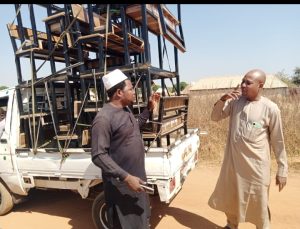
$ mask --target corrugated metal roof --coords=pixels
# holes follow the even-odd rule
[[[214,89],[222,89],[233,88],[237,86],[237,84],[241,84],[242,78],[245,76],[241,75],[231,75],[231,76],[211,77],[209,77],[201,79],[194,84],[190,89],[191,90]],[[276,77],[272,74],[267,74],[266,81],[264,87],[265,88],[282,88],[289,87],[285,83],[278,78]]]

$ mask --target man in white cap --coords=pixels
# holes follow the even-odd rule
[[[104,75],[102,79],[109,98],[109,103],[104,104],[103,108],[99,111],[94,120],[92,126],[92,160],[94,164],[101,168],[104,185],[104,191],[107,208],[107,212],[109,228],[119,228],[138,229],[149,228],[150,208],[149,199],[148,195],[140,184],[145,184],[146,178],[145,166],[144,162],[145,156],[144,145],[140,131],[140,126],[145,123],[156,104],[159,99],[159,95],[153,94],[150,98],[147,106],[140,115],[137,121],[128,106],[133,103],[135,96],[134,89],[130,80],[120,70],[116,69],[108,74]]]

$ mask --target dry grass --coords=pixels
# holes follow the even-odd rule
[[[228,118],[219,122],[214,122],[210,120],[210,116],[214,103],[220,98],[221,94],[202,95],[190,94],[189,109],[188,126],[192,128],[196,127],[208,132],[208,135],[201,136],[201,145],[200,156],[201,160],[214,162],[215,163],[221,163],[226,142],[228,127]],[[279,107],[281,111],[285,143],[290,169],[300,169],[300,98],[300,94],[296,94],[288,96],[274,95],[269,95],[265,92],[265,96],[275,102]],[[272,152],[272,158],[274,158],[274,154]]]

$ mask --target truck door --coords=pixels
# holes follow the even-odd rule
[[[10,111],[11,106],[8,105],[9,101],[9,90],[5,90],[7,91],[1,91],[0,94],[0,174],[3,173],[8,173],[12,172],[13,168],[12,160],[12,156],[10,153],[10,148],[8,144],[9,140],[10,126],[8,122],[12,119],[10,117],[11,113],[11,109]]]

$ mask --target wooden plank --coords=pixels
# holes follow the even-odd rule
[[[116,56],[110,56],[106,58],[106,63],[107,67],[118,66],[126,64],[124,63],[124,59],[122,57]],[[86,63],[88,67],[88,69],[92,69],[92,68],[96,69],[99,68],[99,59],[93,59],[86,61]]]
[[[83,101],[79,101],[77,100],[75,101],[74,102],[74,118],[77,118],[79,114],[80,109],[82,102]]]
[[[84,108],[84,112],[97,112],[101,110],[101,108],[99,107],[97,108]]]
[[[177,48],[182,52],[185,52],[186,50],[186,49],[182,44],[182,43],[178,37],[177,34],[172,33],[171,31],[167,30],[167,33],[163,36],[169,41]]]
[[[14,24],[9,24],[11,23],[7,24],[7,27],[9,31],[10,36],[16,39],[20,39],[20,35],[18,31],[18,26]],[[33,33],[32,29],[31,29],[24,27],[23,26],[25,39],[33,41]],[[38,39],[42,40],[47,41],[47,34],[43,32],[37,31],[37,35]],[[58,43],[59,39],[59,36],[52,35],[51,38],[52,42]],[[62,45],[62,40],[60,42]]]
[[[123,41],[123,37],[120,36],[116,34],[109,33],[108,35],[107,33],[108,39],[108,43],[104,42],[104,47],[106,47],[118,52],[122,53],[124,52]],[[132,41],[133,41],[138,44],[131,43],[128,44],[129,51],[132,52],[143,52],[144,48],[144,42],[140,39],[131,37]],[[105,35],[104,34],[94,33],[96,34],[91,34],[79,37],[78,40],[79,41],[81,40],[99,37],[105,39]],[[92,44],[96,47],[94,48],[98,48],[99,43],[95,41],[91,41],[87,43],[90,44]]]
[[[54,137],[54,139],[63,140],[74,140],[78,139],[78,135],[74,134],[72,135],[59,135]]]
[[[59,125],[59,131],[66,132],[70,130],[70,124],[67,124],[63,125]]]
[[[43,113],[28,114],[24,115],[20,115],[21,120],[22,119],[26,119],[34,117],[39,118],[45,116],[50,115],[50,113],[46,113],[42,112]]]
[[[162,133],[166,131],[168,131],[168,129],[172,129],[177,127],[180,126],[181,128],[181,125],[184,121],[185,114],[182,114],[178,115],[173,115],[164,117],[161,124],[158,124],[154,122],[153,125],[154,131],[156,131],[157,133],[159,125],[161,125],[161,131]]]
[[[165,35],[164,33],[164,37],[169,41],[177,48],[182,52],[185,52],[186,50],[182,43],[181,39],[179,37],[176,32],[176,26],[179,25],[179,21],[175,18],[167,8],[163,4],[162,9],[167,30]],[[153,33],[157,35],[162,34],[162,31],[160,23],[160,17],[158,11],[157,4],[146,4],[147,15],[147,19],[148,23],[147,25],[149,30]],[[134,20],[140,23],[142,23],[142,19],[141,4],[135,4],[137,5],[132,5],[126,8],[126,14]]]
[[[161,4],[165,22],[171,29],[175,31],[176,30],[176,26],[180,23],[179,22],[171,13],[166,7],[164,4]],[[159,15],[158,8],[158,4],[146,4],[146,9],[150,12],[159,20],[160,16]]]
[[[172,96],[170,97],[161,97],[159,104],[158,114],[155,114],[155,118],[154,118],[148,123],[142,127],[143,138],[149,139],[153,136],[158,134],[158,137],[161,137],[173,132],[186,126],[187,111],[188,107],[188,102],[189,96]]]
[[[50,28],[51,33],[56,35],[59,37],[63,32],[61,26],[61,20],[64,20],[65,16],[65,12],[61,12],[54,14],[42,20],[47,23],[49,23],[48,24]],[[67,41],[68,47],[72,47],[74,42],[73,41],[72,36],[71,36],[68,31],[65,36],[67,37]]]
[[[89,24],[89,19],[87,10],[81,5],[79,4],[71,4],[73,15],[75,17],[82,22]],[[98,29],[105,30],[106,22],[106,18],[94,12],[93,11],[93,15],[94,25],[95,29],[100,30]],[[119,32],[122,30],[114,23],[112,23],[113,31],[114,32]]]
[[[77,4],[71,4],[71,8],[73,13],[73,16],[82,22],[89,24],[89,19],[87,10],[85,9],[83,5]],[[105,19],[102,19],[102,17],[97,17],[95,13],[93,13],[94,25],[95,27],[99,26],[103,24],[105,24]]]
[[[26,133],[20,133],[19,138],[19,147],[23,148],[26,147],[25,134]]]
[[[100,110],[103,105],[102,106],[102,101],[99,100],[98,103],[98,107],[96,110],[96,102],[94,101],[90,101],[85,105],[88,107],[84,107],[83,111],[86,112],[96,112],[100,111]],[[77,118],[79,116],[79,112],[81,108],[82,105],[82,101],[74,101],[74,118]]]
[[[36,59],[45,60],[49,60],[49,55],[50,53],[48,49],[47,36],[47,34],[43,32],[37,31],[38,41],[38,47],[27,49],[22,49],[18,50],[16,54],[19,55],[30,58],[30,54],[32,50],[33,51]],[[65,62],[65,57],[63,51],[62,41],[63,40],[59,41],[59,36],[53,35],[51,35],[51,39],[54,44],[52,45],[54,45],[58,43],[54,52],[53,53],[53,57],[55,61],[61,62]],[[9,31],[10,36],[16,39],[20,40],[20,36],[18,30],[18,26],[14,24],[7,24]],[[69,48],[70,59],[71,63],[77,63],[78,61],[77,62],[78,57],[77,50],[73,48]],[[24,27],[24,33],[25,39],[32,41],[33,41],[33,33],[32,29],[31,29]],[[84,58],[88,58],[88,52],[84,52]]]
[[[159,23],[159,14],[157,6],[157,4],[146,4],[147,15],[148,23],[149,28],[154,31],[159,31],[159,27],[158,29]],[[163,4],[162,9],[163,13],[165,21],[165,22],[172,30],[176,31],[176,26],[179,25],[179,21],[175,18],[167,8]],[[141,4],[136,4],[130,6],[126,8],[126,14],[128,15],[135,20],[141,23],[142,21],[141,8]],[[154,28],[155,25],[158,28]]]
[[[184,123],[181,123],[176,126],[172,126],[171,128],[163,128],[160,134],[159,134],[156,132],[144,132],[143,130],[142,135],[143,139],[153,139],[157,137],[162,137],[179,129],[183,127],[184,127]]]
[[[149,30],[153,33],[157,35],[162,34],[162,32],[159,23],[159,16],[157,12],[157,15],[156,15],[152,13],[152,7],[147,4],[146,3],[147,15],[147,25]],[[126,14],[134,20],[140,23],[142,23],[142,19],[141,4],[134,4],[136,5],[132,5],[126,8]]]
[[[178,110],[183,108],[187,108],[188,97],[186,96],[173,96],[171,97],[162,97],[163,107],[164,107],[164,111],[174,110]]]
[[[112,31],[106,35],[108,35],[108,41],[107,48],[123,53],[125,51],[123,47],[124,45],[124,41],[123,34],[121,34],[122,31],[120,27],[114,23],[112,23]],[[98,14],[94,13],[93,14],[94,23],[96,34],[89,34],[79,38],[78,40],[86,39],[94,37],[99,36],[105,39],[105,34],[106,18]],[[78,4],[70,4],[73,12],[73,16],[83,23],[88,27],[89,22],[88,13],[86,9],[82,6]],[[129,45],[128,43],[129,52],[144,52],[144,41],[136,36],[128,32],[128,37]],[[106,43],[104,41],[104,47],[106,47]],[[94,42],[95,45],[99,45],[98,44]]]
[[[55,14],[54,14],[42,20],[43,22],[47,22],[52,20],[55,19],[62,17],[66,16],[65,15],[65,12],[60,12]]]
[[[82,145],[88,145],[91,139],[90,132],[87,128],[86,130],[83,130],[82,133]]]
[[[174,25],[174,27],[171,26],[171,28],[175,30],[175,27],[180,24],[180,23],[177,18],[173,15],[165,5],[166,4],[162,4],[162,8],[164,16],[171,22],[173,23],[168,23],[166,24]]]
[[[47,50],[36,48],[31,48],[33,49],[20,50],[15,54],[20,55],[21,55],[24,57],[30,58],[31,50],[32,52],[33,50],[35,59],[44,60],[49,60],[49,56],[50,52]],[[52,54],[55,61],[65,63],[65,59],[64,54],[63,52],[54,51]],[[78,62],[78,60],[77,56],[71,56],[70,54],[70,62],[73,64]]]

